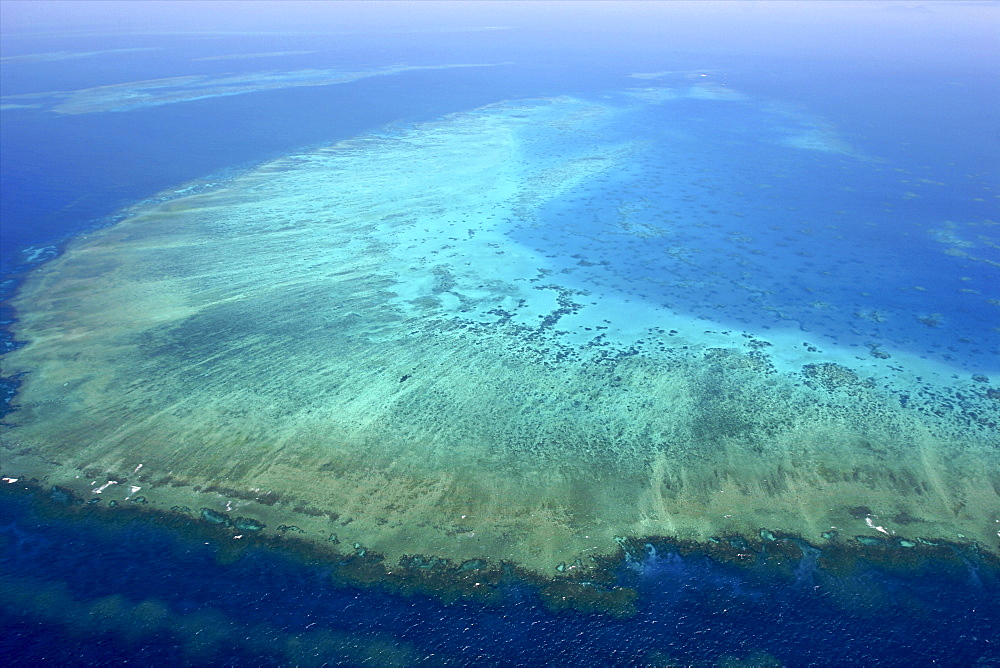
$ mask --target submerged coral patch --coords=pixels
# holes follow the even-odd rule
[[[148,503],[128,506],[137,513],[167,509],[241,537],[300,544],[339,558],[351,581],[379,580],[399,567],[411,578],[479,580],[507,563],[555,583],[542,594],[555,605],[569,595],[627,609],[628,593],[588,585],[604,560],[647,536],[664,536],[749,557],[761,540],[777,551],[786,536],[866,548],[962,538],[995,551],[999,467],[993,389],[897,350],[883,338],[866,353],[810,336],[806,328],[741,328],[684,310],[684,297],[705,291],[711,311],[734,308],[682,234],[710,224],[630,193],[629,185],[679,190],[678,175],[658,177],[644,166],[669,154],[684,137],[632,120],[679,100],[698,105],[745,104],[745,98],[710,90],[625,96],[596,101],[567,97],[501,103],[391,133],[375,134],[266,163],[212,189],[184,191],[136,206],[117,225],[80,238],[29,277],[15,303],[22,347],[6,356],[9,371],[26,374],[3,437],[5,475],[48,478],[57,497],[123,500],[134,486]],[[794,321],[748,271],[730,285],[776,324]],[[577,216],[592,189],[615,186],[614,206]],[[726,244],[753,246],[735,211]],[[585,251],[562,252],[560,244],[573,235],[592,244]],[[682,277],[643,269],[656,263],[694,270]],[[635,243],[657,254],[627,267]],[[882,327],[885,319],[869,317],[862,326]]]

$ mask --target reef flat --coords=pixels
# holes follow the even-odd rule
[[[330,69],[315,69],[246,73],[226,75],[195,75],[171,77],[106,85],[72,91],[56,91],[5,96],[0,99],[5,108],[38,108],[60,114],[83,114],[103,112],[121,112],[189,101],[295,87],[343,84],[370,77],[392,75],[411,71],[490,66],[486,64],[454,64],[449,65],[415,66],[402,65],[358,71]],[[285,53],[249,54],[245,57],[281,56]],[[227,56],[233,59],[244,56]]]
[[[25,63],[48,62],[67,60],[72,60],[102,56],[113,54],[144,52],[156,50],[150,47],[111,49],[97,51],[66,51],[39,53],[0,57],[0,63]]]
[[[749,271],[724,279],[755,308],[775,315],[775,328],[738,327],[684,311],[680,295],[700,289],[698,281],[656,272],[621,274],[630,252],[668,240],[661,254],[688,268],[702,250],[684,244],[685,229],[706,226],[639,195],[651,180],[669,194],[686,186],[676,171],[659,175],[651,165],[683,160],[691,139],[662,112],[672,104],[744,104],[742,95],[705,87],[638,90],[605,101],[563,97],[500,103],[387,134],[373,134],[264,164],[233,179],[139,204],[119,223],[81,238],[27,277],[14,302],[20,348],[5,357],[5,373],[22,375],[16,406],[2,435],[4,476],[36,478],[85,497],[188,510],[237,534],[294,534],[320,550],[338,545],[381,555],[390,566],[418,555],[461,563],[511,563],[543,577],[560,578],[598,567],[601,557],[650,535],[707,546],[722,536],[797,536],[811,543],[908,549],[941,541],[972,544],[996,556],[1000,523],[1000,392],[987,375],[912,352],[922,342],[875,338],[859,349],[812,332],[772,305]],[[783,120],[773,144],[838,160],[857,160],[860,154],[825,129],[770,109]],[[610,179],[617,189],[603,229],[553,217]],[[626,241],[624,257],[561,253],[545,235]],[[721,252],[747,251],[750,240],[736,235]],[[660,114],[661,126],[634,122],[642,114]]]

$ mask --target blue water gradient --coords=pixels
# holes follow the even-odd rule
[[[189,74],[491,61],[496,67],[416,72],[325,87],[285,89],[126,111],[64,116],[31,108],[4,110],[0,132],[0,262],[8,298],[25,270],[57,254],[60,243],[95,226],[110,224],[121,208],[193,179],[218,178],[275,156],[395,124],[412,123],[510,98],[571,94],[599,101],[610,91],[659,84],[627,77],[635,72],[704,71],[720,84],[748,94],[753,102],[685,100],[637,113],[630,127],[609,128],[607,140],[637,135],[683,148],[554,201],[542,213],[546,227],[516,230],[516,240],[615,291],[740,329],[799,329],[829,343],[861,349],[872,341],[953,365],[964,374],[997,368],[999,309],[984,302],[998,298],[998,220],[1000,65],[978,26],[971,40],[950,18],[937,33],[934,14],[919,23],[874,22],[855,32],[812,23],[806,31],[775,29],[766,18],[724,13],[654,29],[638,20],[634,31],[618,31],[629,19],[610,11],[607,22],[557,14],[550,5],[543,11],[455,18],[453,24],[514,26],[514,30],[470,33],[358,34],[318,37],[300,33],[217,36],[20,34],[8,28],[1,55],[142,48],[146,51],[46,62],[5,62],[0,77],[4,96],[66,90]],[[494,607],[332,585],[330,565],[302,564],[269,550],[253,547],[227,563],[219,547],[136,520],[123,524],[40,514],[26,498],[2,494],[0,502],[0,652],[6,665],[323,665],[409,665],[714,665],[733,658],[755,665],[1000,665],[1000,594],[997,577],[971,563],[898,573],[863,564],[839,576],[815,569],[807,557],[791,577],[720,565],[704,557],[681,557],[663,546],[622,565],[618,578],[639,592],[635,617],[548,612],[528,584],[509,582],[504,603]],[[862,157],[779,146],[759,130],[774,121],[769,102],[827,122]],[[664,216],[685,221],[674,235],[642,240],[615,237],[606,226],[626,186],[630,198],[647,197]],[[218,55],[298,50],[316,53],[254,61],[198,59]],[[752,273],[757,299],[733,285]],[[976,261],[945,253],[950,247],[970,253]]]

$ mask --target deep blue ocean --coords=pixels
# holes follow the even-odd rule
[[[925,665],[996,665],[997,624],[1000,619],[996,574],[982,571],[971,561],[890,571],[860,563],[847,574],[831,575],[815,569],[815,555],[785,573],[763,573],[650,547],[620,568],[619,582],[639,591],[635,615],[623,620],[600,614],[548,612],[530,586],[509,581],[501,604],[443,603],[433,596],[395,594],[332,585],[330,566],[301,564],[266,549],[247,549],[233,562],[212,545],[133,521],[111,525],[95,520],[73,521],[35,513],[27,500],[3,498],[3,635],[0,644],[9,665],[161,665],[168,662],[189,665],[731,665],[902,666]],[[285,651],[289,638],[300,637],[301,654]]]
[[[28,3],[3,2],[2,122],[0,126],[0,255],[4,300],[15,293],[25,272],[58,254],[63,243],[92,228],[113,224],[120,209],[196,179],[223,179],[271,158],[390,127],[403,127],[504,100],[564,95],[606,100],[644,82],[630,73],[703,71],[759,102],[745,105],[745,128],[733,123],[732,108],[693,99],[638,113],[633,122],[681,133],[676,117],[698,116],[706,129],[673,166],[676,175],[702,174],[687,191],[664,194],[653,177],[638,196],[671,201],[677,215],[697,213],[707,221],[680,239],[603,241],[602,212],[617,207],[613,175],[578,200],[553,200],[542,211],[549,225],[517,231],[513,239],[572,265],[600,254],[603,286],[736,328],[799,328],[828,343],[862,348],[875,339],[968,374],[1000,371],[1000,308],[982,306],[1000,295],[1000,58],[982,22],[1000,19],[995,3],[957,3],[977,8],[966,33],[961,16],[936,22],[940,2],[900,19],[893,12],[839,25],[837,20],[774,19],[765,11],[738,17],[736,2],[659,32],[623,6],[610,21],[546,4],[546,11],[514,10],[443,12],[451,29],[438,31],[430,14],[413,30],[379,26],[378,11],[393,12],[393,3],[369,8],[354,28],[348,11],[340,23],[267,29],[213,12],[214,31],[198,34],[197,16],[170,29],[130,28],[72,29],[15,17]],[[0,656],[6,665],[499,665],[1000,666],[1000,577],[964,552],[949,560],[892,568],[861,560],[835,573],[816,568],[814,553],[786,569],[736,567],[651,544],[619,565],[619,583],[637,589],[636,613],[629,617],[546,609],[530,584],[509,580],[502,603],[444,602],[435,595],[393,593],[333,584],[330,565],[307,563],[259,546],[233,555],[181,527],[167,528],[136,519],[109,523],[83,513],[63,515],[28,495],[1,493],[0,503]],[[490,63],[489,67],[420,70],[329,85],[279,88],[119,111],[61,114],[27,96],[169,77],[332,68],[353,71],[402,64]],[[831,127],[863,157],[789,148],[766,154],[755,128],[776,104]],[[767,205],[759,194],[739,200],[764,182],[777,190],[766,225],[733,242],[738,218]],[[744,271],[754,273],[763,302],[750,303],[729,284]],[[650,286],[634,268],[693,286],[681,296]],[[887,306],[920,318],[855,317]],[[251,59],[199,60],[228,54],[304,52]],[[679,245],[699,249],[701,264],[666,251]],[[92,54],[73,58],[23,56],[67,53]],[[596,222],[567,227],[565,217]],[[3,346],[18,345],[5,329]],[[4,326],[17,316],[5,307]],[[18,379],[4,379],[11,395]]]

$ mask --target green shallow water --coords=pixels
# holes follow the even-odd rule
[[[801,332],[726,332],[713,323],[597,290],[555,267],[545,253],[511,241],[515,227],[543,225],[537,211],[604,175],[628,171],[652,141],[612,139],[606,128],[633,106],[561,97],[498,104],[390,134],[367,136],[266,163],[228,182],[192,184],[168,200],[136,205],[124,221],[73,242],[64,255],[30,275],[15,303],[24,347],[6,356],[7,373],[27,372],[5,439],[5,476],[35,476],[77,492],[122,500],[141,495],[155,508],[203,507],[302,529],[304,540],[360,545],[395,561],[407,554],[514,562],[541,575],[558,576],[557,565],[591,566],[590,556],[615,553],[622,537],[665,536],[687,541],[767,531],[800,535],[815,544],[838,538],[975,541],[995,552],[1000,509],[1000,451],[990,420],[998,405],[988,385],[962,379],[947,368],[895,351],[890,361],[824,345],[822,355],[803,353]],[[641,89],[630,96],[632,105],[660,105],[678,98],[732,100],[736,94],[707,87],[681,90]],[[856,158],[843,142],[806,128],[785,143]],[[642,238],[656,230],[624,224],[621,232]]]

